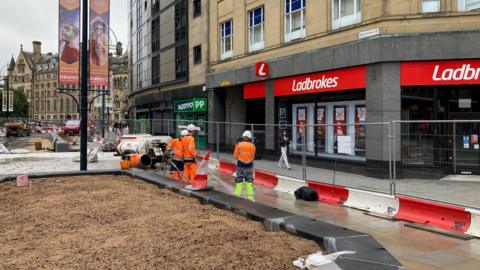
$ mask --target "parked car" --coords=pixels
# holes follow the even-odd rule
[[[79,135],[80,131],[80,120],[67,120],[63,129],[65,135]]]

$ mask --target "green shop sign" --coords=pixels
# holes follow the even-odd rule
[[[177,112],[183,113],[196,112],[206,112],[207,110],[207,99],[205,98],[193,98],[195,99],[183,100],[176,100],[174,103],[174,111]]]

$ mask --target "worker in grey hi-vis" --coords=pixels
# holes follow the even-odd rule
[[[235,182],[235,195],[240,197],[242,192],[243,186],[244,181],[246,185],[247,197],[248,199],[254,201],[254,191],[253,187],[254,175],[254,161],[256,149],[254,144],[251,142],[252,138],[252,133],[247,130],[242,135],[242,141],[235,146],[234,157],[237,161],[237,166]]]

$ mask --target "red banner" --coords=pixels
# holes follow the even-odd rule
[[[99,87],[104,90],[108,89],[109,81],[109,38],[110,0],[90,0],[90,19],[89,52],[90,82],[90,87]]]
[[[59,65],[58,72],[59,84],[66,88],[79,88],[80,62],[80,40],[79,36],[80,32],[80,0],[59,0]]]
[[[480,60],[456,60],[452,61],[442,61],[420,62],[409,62],[401,63],[401,85],[404,86],[432,85],[448,85],[471,84],[480,84]]]
[[[366,86],[366,66],[362,66],[356,67],[329,71],[291,77],[274,80],[275,96],[280,96],[297,95],[315,93],[359,89],[364,89]]]

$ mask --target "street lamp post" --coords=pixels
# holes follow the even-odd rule
[[[88,110],[88,56],[87,52],[88,48],[88,0],[82,0],[82,37],[81,60],[81,95],[80,109],[81,117],[80,128],[81,132],[80,145],[80,171],[87,171],[87,132]]]

